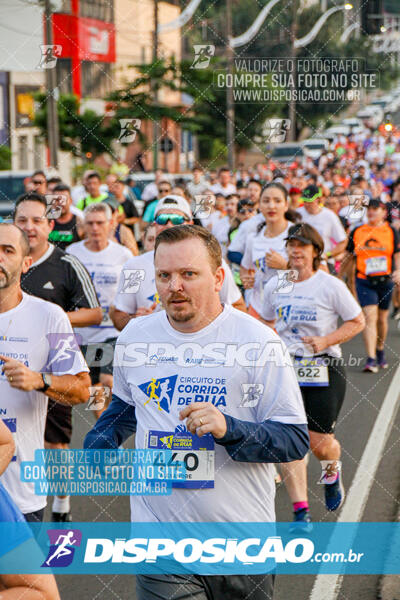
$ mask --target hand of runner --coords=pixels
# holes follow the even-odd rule
[[[395,284],[399,286],[400,286],[400,270],[394,270],[392,274],[392,278]]]
[[[271,250],[271,251],[266,253],[266,263],[269,268],[280,269],[287,269],[287,259],[286,259],[277,252],[275,250]]]
[[[250,269],[245,273],[241,274],[241,278],[244,289],[249,289],[253,288],[255,280],[255,270],[251,269]]]
[[[306,336],[302,338],[302,341],[306,344],[312,347],[314,354],[317,354],[321,352],[327,347],[326,338],[323,336]]]
[[[157,303],[153,303],[151,307],[147,308],[143,307],[139,307],[134,316],[137,317],[148,315],[152,313],[155,309],[157,305]]]
[[[179,414],[180,421],[186,419],[186,427],[191,433],[196,434],[200,437],[210,432],[217,439],[221,438],[226,434],[227,428],[225,417],[214,405],[204,402],[200,402],[191,404],[182,410]]]
[[[39,389],[43,386],[43,382],[41,374],[33,371],[19,361],[6,356],[0,355],[0,360],[3,360],[2,371],[6,376],[11,387],[24,391],[30,391]]]

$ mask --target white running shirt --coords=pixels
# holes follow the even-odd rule
[[[260,314],[262,310],[264,294],[264,287],[267,281],[276,274],[276,270],[267,266],[265,257],[266,253],[272,250],[277,252],[287,260],[287,255],[285,243],[285,238],[287,237],[289,228],[292,224],[291,222],[284,232],[274,237],[265,237],[265,226],[258,234],[248,238],[244,255],[241,264],[245,269],[255,269],[255,281],[251,296],[250,303],[256,311]]]
[[[23,300],[14,308],[0,314],[0,354],[13,357],[34,371],[52,373],[56,375],[75,374],[89,371],[77,344],[69,321],[63,310],[57,305],[23,293]],[[11,387],[5,375],[0,375],[0,416],[12,432],[16,446],[16,455],[1,477],[2,483],[23,514],[33,512],[46,506],[46,497],[34,495],[34,483],[20,482],[20,466],[22,461],[34,461],[35,450],[44,448],[44,434],[47,412],[48,397],[44,393],[37,391],[25,392]]]
[[[185,430],[184,422],[179,420],[179,411],[192,402],[212,402],[220,411],[240,420],[258,423],[269,420],[293,424],[306,424],[306,419],[302,399],[290,358],[284,351],[284,345],[275,332],[252,317],[226,305],[220,315],[206,327],[195,333],[181,333],[170,325],[165,311],[131,320],[118,338],[114,358],[114,394],[123,401],[135,407],[137,421],[136,448],[151,447],[154,441],[148,433],[155,430],[167,436]],[[237,521],[270,522],[275,520],[274,499],[275,495],[274,468],[272,464],[233,461],[223,446],[215,444],[215,463],[214,486],[205,489],[173,488],[170,496],[131,496],[131,517],[133,521],[217,521],[233,522]],[[261,388],[257,404],[245,405],[244,397],[247,384],[259,384]],[[255,365],[256,357],[268,355],[259,366]],[[152,392],[157,389],[158,403]]]
[[[118,286],[118,282],[123,266],[128,259],[132,258],[132,254],[129,249],[110,240],[108,245],[104,250],[97,252],[89,250],[85,245],[85,240],[67,246],[66,252],[78,258],[88,271],[92,280],[94,286],[103,312],[103,319],[101,324],[83,328],[78,326],[74,331],[82,337],[82,344],[87,344],[95,342],[103,342],[109,338],[117,337],[119,332],[113,325],[109,315],[109,310],[110,306],[113,302]]]
[[[273,277],[266,285],[264,289],[264,302],[261,316],[268,321],[276,320],[275,325],[276,330],[285,343],[291,355],[296,355],[309,357],[314,355],[311,347],[304,344],[300,338],[308,336],[324,336],[331,333],[337,329],[337,322],[339,317],[344,321],[352,320],[361,313],[361,308],[345,284],[336,277],[319,269],[313,276],[306,280],[294,283],[292,291],[288,293],[278,293],[277,288],[277,277]],[[335,357],[341,357],[341,347],[337,344],[324,349],[323,353]]]

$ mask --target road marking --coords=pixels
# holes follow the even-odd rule
[[[399,364],[387,391],[384,400],[362,456],[338,518],[336,522],[356,522],[360,521],[364,511],[379,463],[394,422],[398,408],[398,398],[400,394],[400,366]],[[338,574],[323,574],[316,577],[309,600],[336,600],[340,592],[343,576]]]

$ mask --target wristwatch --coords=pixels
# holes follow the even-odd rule
[[[43,382],[43,386],[36,391],[46,392],[49,387],[51,387],[52,383],[52,379],[51,375],[44,373],[41,374]]]

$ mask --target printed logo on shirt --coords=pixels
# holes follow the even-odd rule
[[[148,297],[148,300],[152,301],[152,302],[157,304],[161,304],[161,303],[158,292],[156,292],[156,293]]]
[[[277,315],[278,319],[282,319],[286,324],[289,320],[289,316],[291,322],[308,322],[317,320],[317,312],[315,308],[311,306],[303,305],[305,306],[298,306],[286,305],[277,309]]]
[[[49,350],[48,361],[44,370],[48,369],[53,373],[69,371],[74,364],[76,353],[80,351],[78,342],[75,335],[72,333],[50,333],[46,335],[49,345]]]
[[[44,562],[40,567],[67,567],[72,563],[74,556],[75,548],[81,546],[82,536],[82,531],[75,529],[51,529],[53,530],[46,530],[50,541],[50,546],[48,554]]]
[[[263,257],[259,259],[256,259],[254,263],[257,269],[261,270],[264,274],[266,272],[267,264],[266,266],[266,261],[265,257]]]
[[[151,402],[152,405],[156,405],[157,409],[169,413],[176,384],[177,375],[158,379],[154,378],[138,386],[141,391],[148,397],[144,404],[146,406]]]
[[[284,306],[278,307],[277,312],[277,318],[282,320],[286,323],[288,320],[290,313],[291,309],[291,305],[288,305]]]
[[[49,281],[43,285],[43,289],[49,289],[54,290],[54,286],[52,282],[50,281]]]

